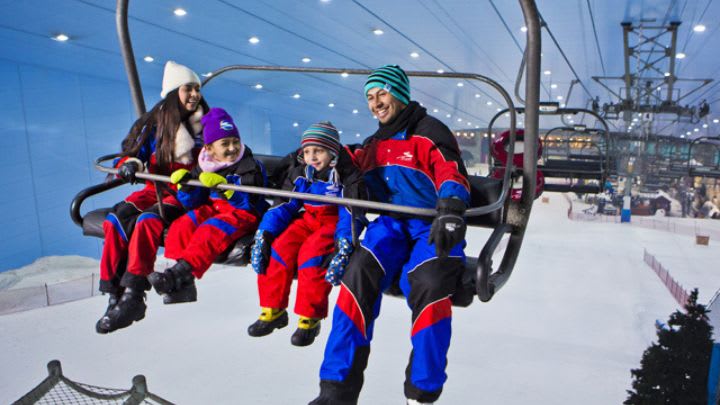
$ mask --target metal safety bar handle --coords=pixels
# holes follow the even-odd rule
[[[429,217],[434,217],[437,212],[434,208],[423,208],[371,201],[327,196],[253,186],[221,184],[213,188],[224,190],[232,190],[267,196],[299,199],[367,209]],[[468,209],[465,215],[469,217],[488,214],[502,207],[503,201],[499,200],[494,203],[485,206]],[[103,156],[97,159],[95,166],[101,172],[117,175],[118,169],[102,166],[103,162],[111,160],[118,156],[117,154]],[[138,172],[135,176],[140,179],[171,183],[169,176]],[[182,183],[193,186],[208,187],[197,180],[191,180]]]

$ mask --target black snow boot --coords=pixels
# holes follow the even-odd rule
[[[307,346],[311,345],[319,334],[320,330],[320,325],[321,319],[303,317],[301,316],[298,323],[298,327],[291,337],[291,344],[295,346]]]
[[[249,326],[247,331],[250,336],[259,337],[268,335],[276,329],[280,329],[286,327],[288,324],[288,315],[286,310],[284,309],[262,308],[261,314],[258,320]]]
[[[147,277],[150,283],[158,293],[163,295],[163,300],[164,304],[169,304],[189,302],[195,302],[197,299],[197,291],[191,265],[184,260],[180,259],[175,265],[167,269],[163,272],[153,272]]]
[[[98,321],[96,328],[99,333],[107,333],[130,326],[133,322],[142,320],[145,316],[146,306],[145,301],[145,292],[142,290],[138,290],[131,288],[126,288],[124,292],[115,305],[108,310],[107,314]]]
[[[117,304],[123,292],[119,292],[117,293],[109,293],[108,307],[102,317],[97,321],[96,326],[96,332],[100,334],[105,334],[109,332],[109,331],[105,329],[100,325],[102,325],[102,321]]]

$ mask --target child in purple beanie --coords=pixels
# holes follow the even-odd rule
[[[178,199],[189,212],[172,223],[165,241],[165,257],[177,260],[176,264],[163,272],[153,272],[148,279],[157,292],[164,295],[164,304],[196,301],[197,295],[194,279],[202,277],[216,257],[242,236],[252,234],[257,228],[259,220],[269,205],[261,196],[238,191],[179,185],[190,178],[197,179],[209,188],[222,184],[230,184],[262,187],[266,185],[266,177],[261,163],[254,158],[251,150],[242,143],[238,130],[229,114],[221,108],[212,108],[202,119],[204,146],[198,158],[198,166],[191,172],[187,170],[178,170],[172,173],[171,181],[178,186]]]

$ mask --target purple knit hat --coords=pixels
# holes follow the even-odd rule
[[[235,125],[231,116],[222,108],[211,108],[202,118],[204,142],[205,145],[209,145],[220,139],[228,137],[235,137],[240,139],[239,131]]]

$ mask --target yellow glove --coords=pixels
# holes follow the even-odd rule
[[[178,185],[178,191],[181,187],[180,183],[188,179],[190,175],[190,171],[186,169],[178,169],[171,174],[170,179],[171,183],[177,185]]]
[[[220,184],[228,184],[226,178],[222,176],[212,172],[202,172],[199,176],[199,181],[205,185],[205,186],[213,188]],[[229,200],[235,192],[232,190],[225,190],[224,194]]]

